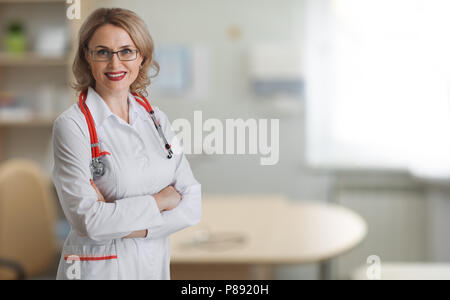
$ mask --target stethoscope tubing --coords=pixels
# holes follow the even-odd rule
[[[91,147],[92,165],[94,169],[92,173],[96,173],[95,167],[103,164],[99,160],[101,156],[111,153],[105,152],[100,152],[100,147],[94,121],[89,109],[86,104],[87,94],[87,90],[81,92],[79,98],[79,105],[80,109],[85,117],[88,127],[91,142],[90,147]],[[152,120],[160,137],[163,141],[165,149],[169,152],[167,158],[170,159],[173,157],[173,152],[170,145],[165,137],[160,124],[154,115],[154,111],[146,98],[136,93],[132,93],[138,103],[142,105],[147,111],[149,113]],[[102,176],[104,172],[101,172],[100,176]]]
[[[156,118],[154,114],[154,111],[146,98],[137,94],[138,93],[134,93],[132,94],[139,103],[146,108],[147,112],[149,112],[151,118],[160,137],[163,141],[165,148],[168,152],[168,156],[167,156],[169,159],[172,158],[173,154],[171,147],[164,135],[162,128],[160,124]]]
[[[89,109],[88,108],[85,102],[85,99],[83,99],[83,92],[80,96],[79,106],[85,117],[88,124],[89,134],[90,134],[91,146],[90,144],[91,150],[92,158],[97,158],[100,156],[99,153],[98,140],[97,133],[95,129],[95,124],[93,123],[93,119]]]

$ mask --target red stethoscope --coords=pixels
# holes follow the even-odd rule
[[[101,160],[101,157],[105,155],[112,155],[108,152],[100,152],[100,148],[94,121],[87,105],[86,104],[87,95],[87,91],[83,91],[79,97],[79,106],[86,119],[89,131],[91,143],[91,151],[92,157],[91,166],[90,166],[92,175],[96,177],[103,176],[105,172],[105,168],[104,164]],[[171,148],[171,145],[167,142],[160,124],[155,116],[154,111],[146,98],[136,93],[132,93],[136,101],[146,109],[150,116],[154,124],[159,135],[164,142],[165,148],[168,152],[167,158],[170,159],[173,157],[173,152]]]

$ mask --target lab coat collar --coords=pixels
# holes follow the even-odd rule
[[[135,98],[130,92],[128,96],[129,110],[129,119],[130,125],[133,125],[135,123],[136,119],[139,114],[140,111],[138,106],[140,106],[135,99]]]
[[[89,87],[87,96],[86,103],[90,111],[94,121],[97,128],[100,128],[105,120],[111,116],[115,116],[114,115],[106,103],[96,91],[91,87]],[[129,110],[129,118],[130,124],[133,124],[139,111],[136,106],[136,101],[130,92],[128,96]]]
[[[86,104],[88,107],[90,111],[94,121],[97,128],[101,127],[104,121],[105,120],[113,114],[109,108],[106,103],[96,91],[91,87],[90,88],[89,86],[87,95]]]

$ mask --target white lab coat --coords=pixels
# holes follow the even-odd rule
[[[58,117],[53,127],[54,167],[52,176],[63,211],[72,228],[64,244],[58,270],[57,279],[170,279],[170,260],[169,235],[184,228],[198,223],[201,217],[201,186],[194,177],[184,154],[175,153],[172,159],[168,159],[166,150],[147,111],[129,94],[129,124],[113,114],[94,89],[89,88],[86,103],[90,110],[95,123],[102,151],[111,152],[103,158],[106,168],[105,176],[93,180],[108,203],[99,202],[96,192],[90,184],[91,173],[90,168],[91,159],[90,138],[85,118],[76,103]],[[182,196],[180,204],[173,210],[160,213],[153,195],[169,185],[173,185]],[[153,105],[156,117],[160,122],[169,144],[177,142],[176,138],[166,115]],[[148,228],[147,238],[123,239],[131,232]]]

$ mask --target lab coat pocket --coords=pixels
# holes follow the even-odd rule
[[[62,274],[65,278],[71,280],[75,279],[84,280],[118,280],[118,258],[115,245],[116,244],[112,243],[107,245],[88,245],[66,246],[64,247],[63,254],[64,263],[65,267],[63,267],[64,274]]]

